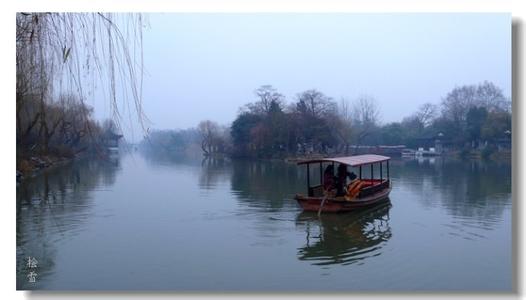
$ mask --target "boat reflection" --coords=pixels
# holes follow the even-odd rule
[[[303,212],[299,214],[296,220],[296,227],[306,230],[306,246],[299,248],[298,255],[298,260],[311,261],[313,265],[347,265],[359,262],[369,257],[377,256],[381,254],[380,250],[390,238],[392,235],[389,223],[389,211],[391,207],[390,201],[384,203],[366,210],[342,214],[322,214],[319,219],[315,212]]]

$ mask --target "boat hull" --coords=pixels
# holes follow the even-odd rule
[[[389,199],[388,197],[391,190],[390,187],[376,193],[366,197],[350,200],[342,200],[331,198],[326,199],[321,209],[321,212],[344,212],[357,210],[375,205],[383,202]],[[323,197],[305,197],[300,195],[296,195],[295,198],[304,211],[320,211],[320,208],[323,201]]]

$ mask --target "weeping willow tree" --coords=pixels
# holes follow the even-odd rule
[[[135,118],[144,130],[147,119],[142,110],[142,78],[143,71],[142,30],[146,22],[141,14],[81,13],[17,13],[16,18],[16,94],[17,146],[29,149],[38,149],[42,152],[47,152],[50,143],[53,139],[63,143],[72,143],[79,140],[78,136],[93,136],[97,123],[90,117],[93,111],[87,104],[88,99],[103,96],[110,107],[111,117],[120,129],[124,117]],[[76,131],[77,139],[72,138],[72,131]],[[74,118],[68,118],[66,114],[74,114]]]

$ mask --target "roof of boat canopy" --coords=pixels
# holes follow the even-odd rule
[[[386,161],[390,160],[390,157],[386,156],[371,154],[367,154],[365,155],[360,155],[343,157],[327,158],[320,158],[300,161],[297,163],[298,165],[315,163],[334,162],[344,164],[353,167]]]

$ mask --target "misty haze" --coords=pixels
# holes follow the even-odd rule
[[[16,272],[18,290],[94,290],[300,292],[425,291],[512,292],[512,183],[511,15],[502,13],[322,14],[266,13],[250,14],[167,13],[147,14],[99,13],[16,13],[16,131],[17,239]]]

